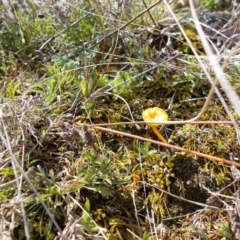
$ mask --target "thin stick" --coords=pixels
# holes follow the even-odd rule
[[[159,124],[164,125],[162,124],[169,125],[174,125],[191,124],[204,124],[202,125],[211,124],[227,124],[231,125],[233,124],[232,121],[210,121],[212,120],[206,121],[194,121],[188,122],[188,119],[187,121],[183,120],[184,121],[173,121],[155,122],[148,122],[140,121],[126,122],[122,122],[108,123],[98,124],[88,125],[88,127],[106,126],[121,125],[126,125],[143,124]],[[83,126],[82,125],[84,124],[78,123],[75,124]],[[236,123],[240,124],[240,121],[236,121]]]
[[[157,141],[149,139],[135,135],[123,132],[110,129],[101,127],[91,126],[95,129],[101,130],[102,131],[109,132],[132,138],[137,139],[141,141],[149,142],[154,144],[162,146],[168,148],[176,150],[181,152],[185,152],[189,154],[192,154],[215,161],[234,166],[240,168],[240,163],[239,163],[225,159],[209,155],[201,153],[187,149],[183,148],[173,145]]]
[[[21,177],[22,179],[22,175],[18,177],[18,178],[6,183],[0,185],[0,190],[4,189],[5,188],[9,187],[13,185],[15,185],[18,183],[16,182],[20,180]],[[34,168],[31,168],[24,174],[28,175],[33,172]]]

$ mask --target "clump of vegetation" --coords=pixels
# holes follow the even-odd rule
[[[238,200],[239,164],[239,145],[236,130],[217,95],[213,95],[204,112],[193,122],[188,120],[195,118],[203,108],[211,86],[203,69],[197,61],[190,46],[178,28],[165,3],[160,3],[148,10],[153,1],[124,1],[120,4],[113,1],[71,1],[70,2],[46,1],[39,5],[29,0],[26,6],[2,7],[1,34],[0,44],[1,48],[0,68],[1,74],[0,154],[1,158],[0,207],[2,211],[0,237],[5,234],[13,239],[81,239],[184,239],[195,237],[201,239],[238,239],[238,230],[235,223],[239,217],[236,206]],[[210,68],[198,35],[192,22],[180,21],[187,35],[206,66]],[[239,68],[235,61],[236,55],[224,60],[225,70],[234,89],[238,93]],[[146,109],[159,109],[165,116],[156,119],[160,121],[187,121],[166,126],[164,122],[153,125],[140,122]],[[186,14],[183,3],[180,11],[173,0],[172,6],[180,20]],[[221,9],[220,1],[203,1],[201,6],[210,9],[217,5]],[[238,113],[227,101],[232,117],[238,121]],[[164,10],[162,16],[158,15],[160,8]],[[225,99],[224,88],[219,89]]]

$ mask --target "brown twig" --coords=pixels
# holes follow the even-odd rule
[[[107,128],[95,126],[91,126],[95,129],[101,130],[102,131],[109,132],[136,139],[143,141],[152,143],[158,145],[168,148],[183,152],[185,152],[189,154],[192,154],[215,161],[234,166],[240,168],[240,163],[217,157],[202,153],[179,147],[174,145],[169,144],[153,140],[135,135],[124,132],[114,130]]]
[[[143,121],[139,121],[125,122],[105,123],[101,124],[94,124],[89,127],[105,126],[122,125],[126,125],[143,124],[151,124],[158,123],[162,125],[173,125],[190,124],[204,124],[202,125],[209,124],[227,124],[231,125],[233,124],[232,121],[197,121],[191,121],[186,120],[182,121],[172,121],[154,122],[149,122],[147,123]],[[236,121],[236,123],[240,124],[240,121]]]

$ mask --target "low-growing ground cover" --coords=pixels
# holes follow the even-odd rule
[[[203,62],[203,66],[198,62],[193,49],[180,30],[165,1],[125,1],[116,3],[109,1],[73,1],[61,1],[37,3],[29,1],[25,7],[16,5],[2,6],[0,47],[1,95],[0,109],[1,113],[1,155],[0,182],[1,234],[14,239],[239,239],[239,234],[239,143],[237,133],[238,113],[225,92],[224,88],[217,84],[218,90],[211,97],[209,77],[215,80],[216,74],[205,52],[190,15],[189,6],[170,4],[184,31]],[[226,51],[227,43],[208,31],[212,48],[219,56],[218,60],[235,94],[239,93],[239,62],[238,50]],[[231,19],[231,1],[223,9],[221,1],[202,1],[201,6],[197,6],[199,15],[210,18],[209,26],[221,17],[223,26]],[[164,109],[168,116],[168,124],[161,123],[158,129],[168,143],[162,143],[141,116],[145,110],[154,107]],[[213,5],[225,13],[212,13]],[[236,120],[234,127],[232,119]]]

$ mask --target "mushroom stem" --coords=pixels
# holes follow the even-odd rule
[[[167,141],[157,129],[156,126],[151,126],[151,127],[153,131],[163,143],[169,143]]]

